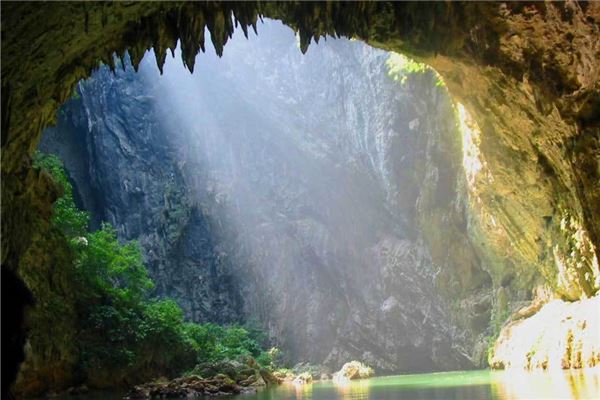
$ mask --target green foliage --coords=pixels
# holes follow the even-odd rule
[[[262,349],[253,331],[247,329],[236,325],[225,327],[210,323],[204,324],[190,324],[187,329],[189,337],[195,344],[197,351],[197,362],[217,362],[225,360],[233,360],[245,356],[259,357],[262,353]]]
[[[120,371],[120,375],[127,376],[144,370],[172,374],[193,365],[195,360],[193,343],[189,340],[181,308],[173,300],[158,300],[150,298],[150,291],[154,286],[142,261],[139,246],[134,241],[122,245],[118,242],[114,228],[106,223],[101,229],[88,235],[88,244],[74,243],[77,248],[76,269],[83,289],[81,300],[81,343],[84,356],[84,366],[92,375],[95,368],[109,368]]]
[[[169,242],[173,243],[180,237],[182,228],[186,224],[182,223],[187,220],[191,211],[190,210],[190,206],[187,201],[184,193],[181,189],[176,187],[175,182],[171,181],[167,183],[165,190],[165,199],[168,206],[163,212],[162,216],[166,233],[166,236]]]
[[[56,155],[44,155],[38,152],[34,156],[33,161],[33,165],[48,172],[61,187],[63,191],[63,195],[54,203],[52,222],[57,227],[69,238],[71,237],[82,236],[86,233],[89,220],[89,213],[79,210],[75,204],[73,198],[73,188],[67,177],[61,160]]]
[[[101,229],[87,235],[86,241],[76,239],[71,241],[77,253],[75,265],[83,284],[87,288],[90,295],[104,295],[110,298],[113,302],[125,305],[134,306],[147,298],[149,290],[154,287],[143,264],[139,245],[133,241],[122,245],[118,242],[115,229],[109,224],[103,223]]]
[[[143,376],[147,374],[173,374],[195,365],[197,344],[188,335],[189,327],[184,321],[182,309],[173,300],[157,300],[150,297],[154,286],[143,263],[141,251],[137,242],[119,243],[115,228],[106,223],[96,232],[87,231],[89,217],[88,213],[78,210],[73,199],[73,188],[69,182],[61,161],[55,155],[43,155],[38,153],[35,158],[35,165],[46,170],[63,189],[63,194],[54,204],[53,222],[66,238],[72,253],[73,292],[78,294],[75,299],[77,333],[80,357],[80,368],[83,375],[95,382],[110,379],[117,380],[106,385],[116,384],[131,376]]]
[[[81,97],[78,90],[78,84],[74,85],[71,92],[71,99],[73,100],[77,100],[81,99]]]
[[[491,330],[491,334],[486,337],[488,345],[487,348],[487,356],[488,364],[491,364],[491,361],[494,355],[494,350],[495,344],[500,335],[502,328],[506,322],[509,318],[511,314],[509,309],[505,307],[501,310],[494,309],[492,313],[492,318],[490,326]]]
[[[231,360],[244,356],[259,357],[265,364],[274,365],[276,351],[266,355],[261,346],[267,339],[259,328],[235,326],[223,327],[212,323],[198,324],[185,322],[183,312],[177,303],[169,299],[159,300],[151,297],[151,292],[154,286],[143,263],[141,250],[137,242],[120,243],[115,228],[105,222],[98,231],[92,232],[87,231],[89,213],[78,210],[73,199],[73,190],[59,158],[53,155],[44,155],[37,153],[35,159],[35,165],[46,170],[63,189],[63,195],[54,204],[53,223],[67,239],[73,257],[67,257],[73,263],[63,270],[70,271],[71,292],[76,293],[75,302],[77,334],[80,357],[79,365],[82,375],[97,385],[109,386],[162,375],[174,375],[191,368],[197,363]]]
[[[401,54],[397,53],[391,52],[386,63],[387,68],[388,66],[388,73],[396,80],[403,75],[419,73],[424,73],[427,69],[426,64],[417,62]]]
[[[401,54],[397,53],[391,52],[386,62],[386,65],[388,69],[388,74],[393,80],[401,83],[402,84],[406,83],[407,79],[411,76],[424,74],[428,72],[433,72],[436,77],[436,86],[441,87],[445,87],[445,84],[440,75],[430,67],[423,63],[418,62]]]
[[[236,357],[239,355],[243,355],[247,354],[255,356],[259,354],[260,348],[256,341],[249,337],[248,331],[242,327],[232,326],[225,330],[223,337],[220,344],[226,357],[231,359]]]
[[[256,358],[257,363],[263,367],[269,368],[275,370],[279,368],[283,363],[283,354],[280,349],[276,347],[273,347],[266,351],[262,351]]]

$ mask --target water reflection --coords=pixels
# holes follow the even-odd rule
[[[261,389],[256,394],[224,397],[233,400],[394,400],[410,399],[431,400],[456,400],[479,399],[506,400],[531,400],[570,399],[579,400],[600,399],[600,368],[592,370],[568,372],[564,371],[527,373],[519,371],[466,371],[383,377],[364,380],[352,381],[342,385],[335,385],[332,381],[303,385],[285,384],[275,388]],[[103,393],[100,397],[90,393],[84,396],[65,397],[64,400],[121,400],[123,395],[114,393],[110,394]]]
[[[294,383],[290,385],[294,388],[295,399],[312,399],[313,385],[311,384],[299,384]]]
[[[577,371],[565,371],[561,370],[524,373],[520,371],[508,371],[495,373],[495,379],[492,380],[494,391],[498,394],[494,397],[501,399],[572,399],[579,400],[600,398],[600,370],[596,367],[595,370]]]
[[[363,380],[340,382],[322,382],[305,385],[286,385],[273,389],[259,391],[256,396],[245,396],[244,399],[283,400],[331,400],[335,399],[346,400],[383,400],[412,399],[435,400],[492,399],[496,400],[571,399],[579,400],[600,399],[600,369],[583,371],[567,372],[563,371],[526,373],[521,371],[468,371],[383,377]]]
[[[363,380],[352,381],[348,380],[334,381],[333,383],[337,391],[338,397],[342,399],[354,399],[356,400],[369,399],[369,393],[370,385],[372,381],[371,379],[365,379]]]

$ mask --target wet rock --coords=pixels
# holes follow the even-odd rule
[[[256,370],[252,368],[246,367],[248,368],[243,368],[237,371],[237,375],[236,378],[239,379],[246,379],[256,374]]]
[[[260,376],[255,374],[253,374],[246,377],[246,378],[239,381],[238,380],[238,384],[245,387],[252,386],[264,386],[264,382]],[[259,382],[259,378],[261,379]]]
[[[212,396],[231,395],[252,390],[247,388],[244,389],[228,377],[219,373],[213,378],[204,379],[198,376],[191,376],[179,378],[166,382],[154,382],[136,386],[127,393],[124,399],[148,399],[154,397],[182,398],[205,395]]]
[[[262,387],[268,385],[260,374],[256,374],[258,375],[255,375],[252,381],[249,386],[254,387]]]
[[[273,372],[273,374],[276,378],[281,380],[285,379],[286,375],[286,372],[279,370],[277,370]]]

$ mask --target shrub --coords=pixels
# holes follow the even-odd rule
[[[273,347],[266,351],[262,351],[256,359],[257,363],[263,367],[268,368],[275,370],[280,368],[283,363],[283,354],[280,349],[276,347]]]
[[[100,230],[88,232],[89,213],[78,210],[73,199],[73,190],[59,158],[53,155],[45,155],[38,153],[35,157],[35,165],[46,170],[62,188],[62,195],[54,204],[52,222],[66,238],[72,251],[73,268],[68,269],[73,275],[71,292],[77,293],[75,304],[77,318],[76,325],[80,357],[79,367],[84,376],[98,384],[107,386],[118,384],[132,376],[144,379],[155,374],[175,374],[194,365],[198,346],[189,336],[189,324],[185,323],[181,308],[172,300],[158,300],[151,297],[151,291],[154,286],[143,263],[141,250],[137,242],[120,243],[115,229],[109,224],[103,223]],[[106,379],[115,379],[109,383]]]
[[[79,350],[79,368],[82,375],[97,386],[110,386],[153,378],[159,375],[176,375],[202,362],[216,362],[250,356],[260,358],[260,365],[273,366],[279,353],[274,349],[264,352],[262,346],[266,341],[264,333],[254,326],[244,327],[236,325],[224,327],[212,323],[198,324],[185,322],[183,311],[177,303],[170,299],[157,299],[150,296],[154,285],[143,262],[140,246],[136,241],[120,243],[115,228],[104,222],[96,232],[88,232],[89,213],[78,209],[73,198],[73,190],[59,157],[37,153],[35,157],[35,165],[46,170],[62,188],[63,195],[54,203],[52,222],[67,239],[72,256],[64,258],[73,263],[62,269],[73,275],[70,280],[71,292],[75,294],[76,326]]]
[[[82,236],[86,233],[89,221],[89,213],[79,210],[76,206],[73,199],[73,188],[67,177],[61,160],[56,155],[47,155],[37,152],[33,156],[33,166],[47,171],[62,189],[63,193],[61,197],[56,200],[53,206],[53,213],[52,220],[53,224],[61,230],[68,238]]]

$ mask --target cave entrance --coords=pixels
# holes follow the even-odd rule
[[[277,22],[266,21],[257,37],[246,39],[236,31],[222,58],[204,53],[191,75],[179,60],[180,50],[167,59],[161,75],[153,53],[148,51],[135,72],[127,57],[117,63],[114,73],[104,64],[88,79],[79,83],[70,100],[60,109],[57,126],[46,129],[40,145],[41,152],[60,156],[75,205],[89,212],[90,233],[67,226],[60,226],[75,251],[76,267],[83,268],[92,256],[87,249],[102,244],[116,247],[111,228],[121,242],[136,240],[155,287],[150,295],[174,299],[188,319],[197,323],[252,324],[267,333],[264,342],[282,349],[285,363],[311,362],[335,368],[352,359],[361,359],[384,373],[412,372],[469,368],[481,362],[467,355],[474,339],[486,331],[491,304],[482,305],[468,339],[455,319],[456,305],[450,308],[444,299],[467,287],[489,287],[489,276],[479,269],[474,251],[468,246],[466,233],[457,231],[465,209],[456,209],[456,199],[482,168],[476,150],[476,130],[463,142],[465,108],[455,108],[440,77],[434,71],[403,56],[375,49],[361,42],[334,38],[316,44],[303,56],[293,31]],[[425,243],[430,239],[443,246],[452,243],[466,247],[457,275],[442,269]],[[137,263],[135,276],[114,270],[106,277],[120,290],[147,284]],[[434,237],[421,227],[442,216],[459,220],[436,224],[455,233],[454,242]],[[35,291],[35,276],[44,272],[33,268],[22,272]],[[114,317],[97,315],[98,329]],[[464,169],[471,163],[475,168],[465,178]],[[39,154],[40,166],[48,165],[45,156]],[[25,364],[25,374],[36,370]],[[76,214],[78,224],[86,216]]]
[[[4,312],[10,343],[18,350],[24,341],[20,306],[28,301],[27,290],[15,275],[26,263],[42,265],[28,280],[52,288],[65,288],[64,271],[54,268],[71,255],[65,248],[64,239],[49,227],[50,205],[56,193],[46,175],[31,169],[30,156],[42,128],[48,125],[74,82],[86,75],[99,58],[106,59],[106,54],[130,46],[134,66],[150,45],[164,50],[181,37],[186,65],[191,66],[206,24],[214,34],[214,44],[220,53],[236,22],[247,28],[262,14],[279,18],[301,31],[301,49],[324,32],[359,37],[378,46],[409,50],[427,58],[441,70],[455,94],[464,96],[487,132],[478,152],[479,137],[468,117],[459,125],[469,132],[463,137],[462,156],[468,188],[486,173],[483,151],[495,176],[493,183],[475,202],[481,229],[473,235],[490,263],[486,269],[493,275],[494,287],[490,292],[488,277],[477,273],[479,263],[463,240],[465,228],[472,220],[459,213],[452,216],[444,212],[448,191],[453,185],[436,185],[457,170],[445,157],[448,149],[428,140],[424,171],[416,167],[417,177],[427,176],[430,194],[420,193],[417,211],[422,221],[436,221],[435,228],[420,232],[410,218],[400,225],[408,241],[422,233],[425,245],[434,261],[453,248],[447,264],[457,266],[455,279],[444,274],[453,268],[441,268],[434,281],[445,282],[434,289],[452,299],[481,291],[478,295],[447,306],[456,309],[464,308],[460,325],[478,333],[488,319],[490,297],[495,297],[494,326],[499,326],[521,301],[530,300],[536,284],[550,285],[551,293],[567,300],[592,299],[600,287],[597,256],[598,221],[597,160],[598,149],[597,80],[597,7],[591,3],[544,3],[539,5],[512,3],[441,3],[431,8],[413,2],[383,3],[208,3],[182,4],[102,3],[58,7],[51,3],[27,5],[14,3],[3,6],[2,25],[3,73],[2,135],[2,230],[3,290],[17,307]],[[194,214],[195,237],[204,237],[219,220],[215,214],[194,206],[194,213],[173,209],[163,214],[165,222]],[[117,200],[111,198],[94,206],[106,214],[93,213],[93,225],[119,210],[108,206]],[[48,328],[65,333],[51,316],[68,314],[74,310],[61,305],[44,320]],[[59,346],[47,352],[61,362],[78,357]],[[542,357],[534,335],[519,361],[530,363],[533,348]],[[388,297],[382,303],[374,302],[381,312],[398,308],[398,298]],[[69,379],[67,368],[52,368],[57,364],[41,362],[58,379]],[[363,148],[367,163],[357,156],[357,169],[376,164],[368,145]],[[350,325],[364,327],[379,323],[360,314]],[[176,186],[163,200],[169,207],[179,204]],[[116,226],[120,236],[134,235],[136,226]],[[553,336],[571,351],[572,330],[563,337]],[[15,368],[3,368],[3,382],[13,382]],[[320,254],[307,242],[305,258],[315,260]],[[307,324],[286,330],[290,336],[301,328],[314,333],[316,325]],[[76,185],[73,194],[83,204],[86,199],[83,186]],[[22,354],[17,350],[12,358],[5,358],[9,367],[19,364]],[[380,253],[391,259],[413,252],[396,253],[387,247]],[[118,142],[124,152],[138,153],[126,139]],[[128,186],[120,195],[133,191],[143,198],[142,186]],[[75,236],[73,245],[91,247],[84,236]],[[161,237],[179,238],[181,232],[165,229]],[[372,342],[368,335],[352,339],[354,345]],[[272,308],[273,301],[257,305],[265,314]],[[210,251],[220,259],[232,257],[227,251]],[[228,196],[213,200],[218,205],[230,206]],[[179,253],[196,253],[195,246],[182,246]],[[222,261],[205,260],[217,273]],[[557,356],[551,362],[576,368],[580,361],[565,365]],[[219,239],[212,243],[201,244],[218,250]],[[301,315],[307,308],[297,307],[291,315]],[[478,341],[479,354],[485,353],[485,343]],[[302,196],[283,199],[288,206]],[[36,296],[47,304],[56,299],[41,296]],[[345,252],[336,246],[332,259]],[[438,229],[443,222],[456,229]],[[449,166],[430,170],[432,164]],[[411,125],[421,130],[420,119]],[[342,145],[338,157],[347,156]],[[143,214],[132,215],[143,223]],[[311,272],[298,268],[303,277]],[[464,203],[458,201],[455,208],[460,210]],[[224,193],[221,188],[207,193]],[[228,295],[217,301],[227,303]],[[420,321],[429,321],[429,312]],[[72,186],[78,177],[71,175]],[[376,172],[365,181],[372,182]]]

